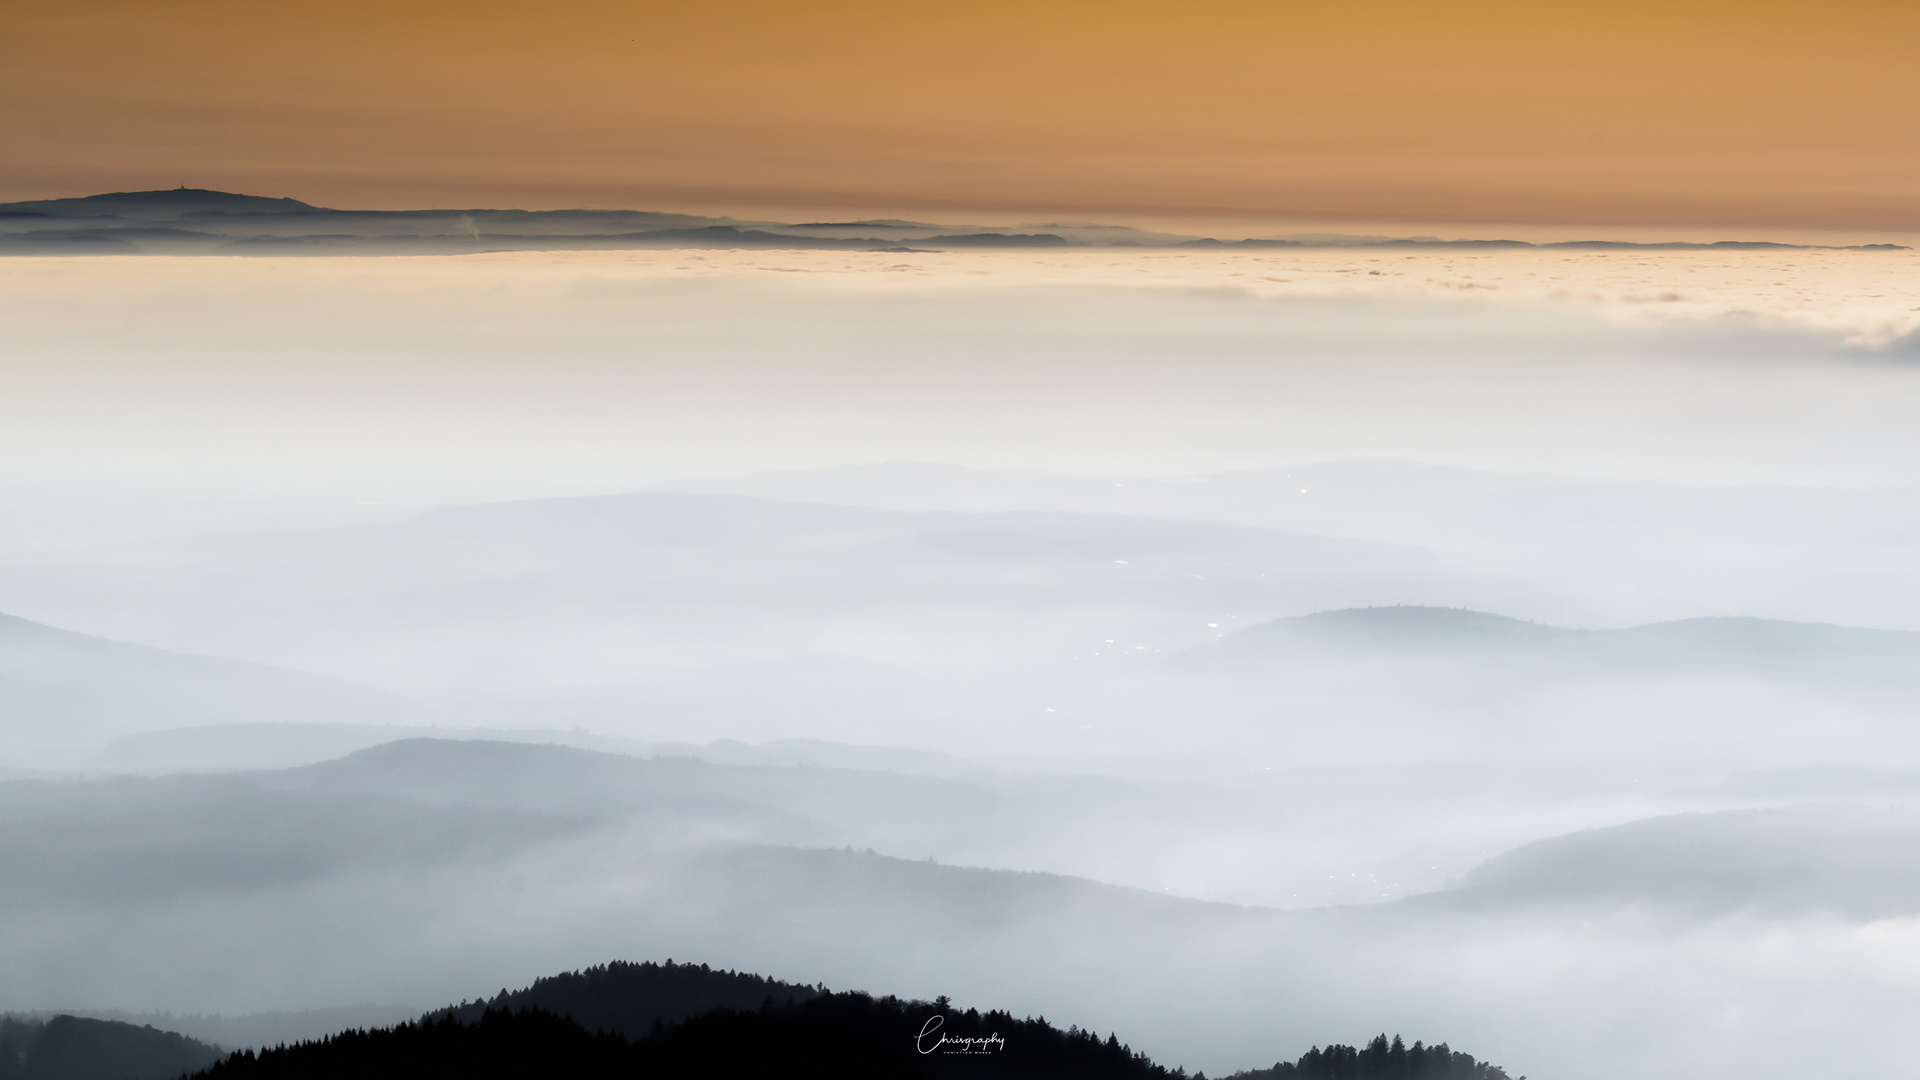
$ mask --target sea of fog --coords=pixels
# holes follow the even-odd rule
[[[1082,264],[1035,255],[646,253],[587,256],[31,259],[0,261],[0,956],[0,1010],[89,1010],[278,1015],[246,1029],[267,1040],[429,1007],[609,958],[698,960],[797,981],[1009,1008],[1106,1031],[1166,1062],[1217,1075],[1386,1031],[1454,1046],[1541,1080],[1893,1075],[1911,1054],[1903,1023],[1920,1000],[1920,434],[1907,253],[1439,256],[1408,263],[1342,253]]]

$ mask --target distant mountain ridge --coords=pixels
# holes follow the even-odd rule
[[[1800,245],[1747,241],[1636,243],[1583,241],[1538,245],[1518,240],[1316,235],[1227,241],[1087,223],[1005,227],[957,226],[886,219],[788,224],[643,211],[458,209],[373,211],[334,210],[287,197],[273,198],[185,187],[0,203],[0,254],[301,254],[456,253],[474,251],[664,248],[772,248],[892,251],[1100,246],[1179,248],[1290,249],[1317,247],[1397,249],[1412,248],[1530,248],[1700,250],[1804,247]],[[163,232],[150,227],[161,221],[177,226]],[[1897,247],[1877,243],[1861,249]]]
[[[254,214],[276,214],[323,211],[318,207],[290,198],[275,198],[182,187],[148,191],[107,193],[88,196],[0,204],[0,212],[66,217],[112,216],[151,219],[175,218],[198,212]]]

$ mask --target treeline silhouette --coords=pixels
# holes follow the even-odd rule
[[[831,991],[670,961],[666,965],[617,963],[544,979],[522,991],[453,1007],[392,1028],[351,1031],[295,1045],[237,1053],[195,1075],[197,1080],[310,1080],[457,1077],[461,1080],[518,1080],[530,1076],[562,1076],[575,1080],[699,1077],[703,1080],[765,1080],[788,1075],[821,1073],[851,1080],[1185,1080],[1185,1070],[1161,1067],[1117,1038],[999,1011],[958,1010],[944,997],[931,1002]],[[1380,1038],[1363,1050],[1336,1046],[1241,1077],[1283,1080],[1507,1080],[1505,1072],[1443,1047],[1408,1047]],[[740,997],[751,990],[761,994],[758,1004],[743,1004]]]
[[[1080,1077],[1089,1080],[1165,1080],[1185,1074],[1159,1066],[1109,1034],[1104,1040],[1090,1030],[1056,1028],[1043,1018],[1018,1018],[1004,1011],[955,1010],[945,998],[930,1002],[873,997],[858,992],[823,994],[811,1000],[750,1013],[722,1011],[697,1018],[649,1037],[637,1046],[644,1067],[670,1075],[700,1075],[718,1067],[718,1075],[767,1077],[807,1068],[851,1077],[982,1077],[1003,1078]]]
[[[324,1039],[233,1056],[196,1075],[205,1080],[302,1080],[348,1076],[373,1080],[442,1076],[487,1080],[552,1075],[572,1078],[636,1077],[768,1078],[805,1071],[876,1080],[932,1080],[973,1076],[1011,1080],[1069,1076],[1095,1080],[1174,1080],[1179,1076],[1108,1036],[1054,1027],[1042,1018],[1016,1018],[1005,1012],[954,1011],[946,1004],[873,997],[860,993],[821,993],[800,1002],[767,1002],[752,1012],[723,1008],[672,1026],[660,1023],[652,1034],[633,1042],[614,1032],[591,1033],[575,1022],[542,1009],[485,1010],[471,1023],[446,1014],[386,1029],[346,1032]]]
[[[0,1080],[166,1080],[221,1060],[221,1049],[176,1033],[120,1022],[61,1015],[42,1021],[0,1016]]]
[[[1277,1062],[1272,1068],[1235,1073],[1226,1080],[1509,1080],[1502,1068],[1475,1059],[1471,1054],[1453,1051],[1444,1043],[1429,1047],[1418,1041],[1408,1048],[1397,1033],[1390,1042],[1383,1032],[1362,1048],[1344,1045],[1313,1048],[1295,1062]]]
[[[753,974],[710,968],[704,964],[676,964],[671,958],[664,963],[622,961],[539,979],[527,988],[512,992],[503,989],[492,999],[467,1002],[428,1014],[428,1020],[448,1016],[472,1024],[488,1010],[515,1012],[533,1008],[569,1018],[590,1032],[614,1032],[635,1040],[648,1035],[657,1024],[670,1025],[720,1009],[756,1010],[771,998],[777,1005],[806,1000],[822,992],[817,988],[780,981]]]
[[[489,1011],[471,1025],[448,1015],[374,1030],[349,1030],[323,1039],[258,1051],[241,1051],[195,1076],[221,1080],[246,1078],[431,1077],[496,1078],[557,1076],[587,1078],[612,1076],[633,1069],[632,1044],[615,1033],[591,1034],[569,1019],[531,1008],[520,1012]]]

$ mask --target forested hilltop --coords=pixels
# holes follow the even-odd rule
[[[1314,1048],[1295,1062],[1278,1062],[1270,1068],[1235,1073],[1226,1080],[1509,1080],[1506,1072],[1498,1066],[1476,1060],[1469,1054],[1453,1051],[1444,1043],[1429,1047],[1418,1041],[1408,1048],[1398,1034],[1390,1041],[1381,1033],[1364,1048],[1341,1045]]]
[[[718,1010],[753,1011],[770,1001],[780,1006],[810,999],[821,994],[822,989],[782,982],[757,975],[666,960],[665,964],[617,962],[539,979],[525,989],[512,992],[502,989],[492,1000],[463,1003],[427,1015],[429,1021],[451,1018],[472,1025],[487,1012],[517,1012],[533,1009],[567,1018],[591,1033],[611,1032],[633,1041],[654,1033],[657,1026],[669,1026]]]
[[[1157,1064],[1116,1038],[999,1011],[959,1010],[944,998],[929,1002],[826,990],[670,961],[665,964],[616,963],[540,980],[524,990],[455,1006],[391,1028],[345,1032],[329,1038],[233,1056],[195,1075],[204,1080],[305,1080],[323,1077],[407,1078],[441,1075],[473,1080],[530,1076],[758,1078],[825,1070],[839,1077],[911,1080],[1071,1077],[1081,1080],[1181,1080],[1187,1073]],[[1241,1077],[1282,1080],[1508,1080],[1503,1070],[1441,1046],[1405,1045],[1382,1036],[1364,1049],[1336,1045]]]

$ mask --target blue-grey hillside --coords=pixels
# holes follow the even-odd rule
[[[228,777],[229,782],[296,796],[399,799],[435,807],[458,806],[557,816],[566,820],[630,824],[662,843],[743,842],[857,849],[952,864],[1032,870],[1050,869],[1142,887],[1156,880],[1150,862],[1190,846],[1190,834],[1202,829],[1256,844],[1261,824],[1243,799],[1231,792],[1188,785],[1143,784],[1090,775],[942,776],[815,765],[729,764],[673,754],[647,757],[518,743],[410,738],[299,769]]]
[[[803,768],[718,767],[682,760],[623,759],[558,748],[418,741],[286,773],[0,784],[0,986],[10,1001],[51,972],[63,999],[131,1001],[188,1012],[310,1008],[346,1000],[445,1000],[551,969],[578,952],[750,956],[781,970],[809,964],[842,985],[859,973],[907,986],[937,975],[977,986],[1020,977],[1030,987],[1084,979],[1103,942],[1128,941],[1127,962],[1268,917],[1265,913],[1052,873],[954,865],[902,851],[915,831],[920,852],[972,829],[1015,845],[1033,840],[1005,834],[1042,819],[1041,807],[1073,810],[1072,789],[1004,793],[924,778]],[[891,854],[854,847],[878,828],[900,843]]]
[[[229,1052],[322,1037],[344,1030],[383,1026],[418,1018],[419,1007],[360,1003],[287,1011],[251,1011],[229,1014],[162,1009],[134,1012],[118,1009],[83,1009],[66,1011],[83,1018],[110,1021],[179,1034]],[[59,1014],[53,1011],[20,1014],[23,1019],[45,1020]]]
[[[1887,676],[1920,678],[1920,633],[1743,617],[1694,618],[1618,629],[1575,630],[1466,609],[1401,605],[1336,610],[1279,619],[1237,632],[1198,654],[1222,661],[1277,660],[1301,651],[1341,651],[1387,658],[1444,655],[1463,662],[1478,660],[1515,666],[1536,663],[1586,667],[1612,676],[1658,670],[1712,670],[1761,672],[1784,678],[1875,671]]]
[[[0,880],[0,900],[36,908],[71,904],[133,910],[207,889],[248,891],[304,887],[358,875],[501,866],[560,845],[633,846],[678,858],[716,846],[797,847],[984,867],[1064,871],[1143,886],[1158,880],[1153,864],[1187,849],[1192,831],[1207,828],[1257,844],[1258,826],[1231,792],[1140,784],[1090,776],[944,777],[799,765],[726,765],[677,756],[643,757],[523,743],[410,738],[307,767],[259,772],[0,783],[0,859],[16,871]]]
[[[1478,973],[1519,926],[1530,944],[1586,971],[1584,923],[1619,908],[1662,910],[1707,934],[1730,911],[1749,922],[1823,913],[1822,934],[1920,910],[1918,845],[1907,822],[1860,813],[1661,820],[1542,842],[1493,859],[1451,891],[1406,902],[1291,911],[1216,903],[1008,863],[1017,857],[1068,861],[1105,847],[1115,866],[1164,864],[1153,831],[1178,844],[1259,812],[1243,804],[1196,805],[1193,790],[1036,776],[989,782],[805,767],[735,766],[514,744],[412,740],[311,767],[262,773],[0,784],[0,995],[21,1008],[59,998],[196,1012],[307,1009],[348,1001],[473,1001],[590,955],[709,956],[731,965],[906,992],[1002,1001],[1018,1013],[1106,1017],[1144,1048],[1222,1072],[1384,1023],[1510,1052],[1605,1055],[1608,1008],[1571,983],[1523,1004],[1502,998]],[[1571,1050],[1512,1036],[1516,1015],[1523,1030],[1545,1022]],[[1252,859],[1276,849],[1252,832],[1235,842]],[[1383,986],[1379,964],[1407,976]],[[1609,960],[1637,979],[1630,955]]]
[[[205,1069],[225,1057],[219,1048],[174,1032],[120,1022],[60,1015],[41,1020],[0,1015],[0,1080],[170,1080]]]
[[[1432,707],[1538,711],[1541,703],[1595,688],[1620,710],[1661,717],[1669,732],[1707,733],[1745,725],[1747,732],[1797,739],[1828,732],[1827,754],[1860,754],[1865,747],[1846,747],[1847,733],[1883,730],[1920,703],[1920,633],[1746,617],[1695,618],[1614,629],[1570,629],[1468,609],[1398,605],[1329,610],[1264,622],[1176,655],[1172,666],[1177,684],[1199,681],[1252,694],[1283,680],[1298,686],[1349,686],[1353,701],[1427,695]],[[1624,747],[1633,736],[1635,717],[1621,717],[1615,730]],[[1805,763],[1782,757],[1748,766],[1765,767]],[[1853,764],[1895,764],[1883,758],[1855,757]],[[1757,708],[1752,699],[1770,692],[1773,700]],[[1678,711],[1691,701],[1692,715]]]
[[[1897,918],[1920,913],[1920,820],[1912,812],[1836,804],[1793,809],[1750,810],[1668,816],[1537,841],[1498,856],[1474,869],[1453,890],[1413,900],[1458,909],[1498,910],[1525,907],[1592,909],[1639,907],[1702,917],[1736,912],[1775,917],[1822,915],[1853,919]]]
[[[117,737],[140,731],[215,724],[312,722],[417,723],[427,717],[426,709],[400,696],[338,680],[282,668],[164,650],[66,631],[0,614],[0,761],[74,766]]]

